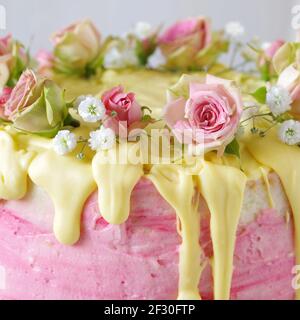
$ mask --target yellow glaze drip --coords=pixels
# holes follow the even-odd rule
[[[75,156],[64,157],[60,156],[50,150],[39,154],[32,162],[29,168],[29,175],[32,181],[37,185],[45,189],[52,200],[55,208],[54,227],[54,232],[58,240],[62,243],[68,245],[74,244],[79,240],[80,234],[80,228],[81,216],[85,202],[91,194],[96,188],[92,173],[92,169],[90,163],[77,160]]]
[[[260,169],[261,169],[262,176],[266,187],[269,201],[269,204],[271,208],[275,208],[275,206],[271,191],[270,183],[269,181],[268,172],[265,168],[261,167]]]
[[[182,244],[180,248],[179,275],[179,291],[178,300],[201,300],[198,287],[202,270],[201,261],[201,255],[202,251],[199,243],[200,233],[200,214],[198,210],[198,202],[195,198],[199,198],[195,191],[193,176],[187,174],[182,167],[174,165],[161,165],[153,167],[148,177],[154,184],[158,190],[168,203],[175,209],[181,224],[181,230]]]
[[[9,200],[15,200],[22,199],[26,195],[27,189],[27,170],[31,160],[33,156],[33,153],[29,153],[24,150],[18,150],[15,142],[11,136],[5,131],[0,131],[0,199]]]
[[[97,153],[92,162],[93,171],[93,175],[98,187],[99,200],[98,200],[102,215],[106,221],[112,224],[121,224],[126,222],[130,213],[130,204],[131,194],[135,186],[144,174],[142,164],[131,164],[131,162],[126,160],[130,158],[132,150],[135,145],[129,145],[124,144],[120,145],[117,145],[116,148],[104,152],[104,151]],[[123,160],[125,164],[119,164],[116,156]],[[108,163],[107,159],[115,159],[114,163]]]
[[[261,163],[271,168],[279,175],[292,208],[295,226],[295,237],[296,255],[297,265],[300,265],[300,207],[299,194],[300,172],[300,154],[299,147],[295,146],[288,146],[279,141],[277,137],[276,129],[274,129],[263,139],[249,135],[247,142],[247,147],[253,156]],[[300,290],[296,291],[297,300],[300,300]]]
[[[240,171],[232,167],[221,166],[206,162],[203,169],[199,175],[199,179],[201,192],[206,201],[211,213],[211,235],[213,244],[214,254],[212,266],[213,266],[214,286],[214,294],[216,300],[226,300],[230,298],[230,293],[233,270],[233,258],[235,246],[236,234],[241,211],[246,183],[246,176]]]

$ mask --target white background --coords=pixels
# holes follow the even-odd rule
[[[245,26],[248,38],[258,36],[264,41],[270,41],[277,38],[290,39],[295,38],[295,32],[291,26],[292,15],[291,8],[300,1],[292,0],[167,0],[40,0],[0,0],[0,4],[6,8],[7,16],[7,32],[11,32],[14,36],[30,46],[34,52],[39,48],[51,48],[48,39],[52,32],[76,20],[87,17],[92,19],[104,35],[110,34],[121,34],[127,31],[138,21],[147,21],[154,25],[162,23],[167,25],[177,19],[189,16],[205,15],[211,17],[215,28],[221,28],[227,21],[238,20]]]

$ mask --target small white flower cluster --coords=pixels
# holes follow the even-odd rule
[[[279,136],[280,140],[286,144],[291,145],[295,145],[300,144],[300,122],[298,121],[293,120],[290,120],[283,122],[279,129]]]
[[[91,132],[90,134],[89,145],[90,146],[92,150],[96,151],[103,150],[108,150],[114,147],[114,146],[116,142],[116,137],[115,133],[112,129],[102,126],[99,130]]]
[[[106,110],[101,100],[92,96],[81,96],[76,100],[75,105],[76,108],[77,106],[78,112],[81,117],[85,122],[94,123],[103,120],[106,114]]]
[[[139,40],[144,40],[152,36],[154,32],[153,29],[153,28],[149,23],[140,21],[142,22],[138,22],[135,26],[133,33]]]
[[[227,23],[225,27],[225,32],[226,36],[232,39],[236,39],[244,35],[245,31],[244,27],[243,26],[240,22],[234,21]]]
[[[292,100],[288,91],[288,90],[280,86],[276,85],[272,86],[270,86],[267,91],[266,102],[274,116],[278,116],[290,110],[291,106]]]
[[[90,148],[95,151],[108,150],[114,147],[116,143],[116,134],[112,129],[102,126],[99,130],[90,133],[90,138],[88,141]],[[53,150],[59,155],[63,156],[71,152],[76,148],[77,144],[77,140],[75,134],[70,132],[69,130],[63,130],[59,132],[53,140]]]
[[[123,50],[121,50],[116,47],[112,47],[105,55],[103,64],[106,69],[119,69],[129,67],[134,67],[139,65],[139,61],[135,52],[134,48],[127,48]]]
[[[57,133],[57,134],[53,140],[53,148],[54,150],[57,154],[62,156],[67,154],[71,152],[76,148],[77,144],[77,140],[75,134],[70,132],[69,130],[62,130]]]

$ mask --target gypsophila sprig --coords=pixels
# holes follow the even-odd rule
[[[102,126],[99,130],[91,132],[90,134],[89,145],[91,149],[95,151],[104,150],[108,150],[114,147],[114,146],[116,142],[116,137],[115,133],[112,129]]]
[[[136,37],[141,40],[143,40],[149,38],[153,34],[153,30],[152,26],[149,23],[141,21],[135,25],[134,32],[133,32]]]
[[[290,120],[283,122],[280,127],[278,132],[280,140],[286,144],[291,145],[295,145],[300,144],[300,122],[298,121],[293,120]]]
[[[232,39],[236,39],[244,35],[245,31],[244,27],[243,26],[240,22],[236,21],[232,21],[228,23],[227,23],[225,27],[225,33],[228,37]]]
[[[82,102],[88,97],[93,98],[93,96],[91,95],[82,95],[78,97],[77,97],[74,102],[73,105],[73,106],[77,111],[79,107],[79,106],[81,103]]]
[[[69,153],[75,149],[77,145],[76,135],[72,133],[68,130],[61,130],[63,131],[59,131],[53,140],[53,150],[59,155],[63,156]]]
[[[267,91],[266,100],[266,102],[268,106],[273,114],[273,115],[278,116],[290,110],[291,106],[292,100],[288,91],[288,90],[280,86],[276,85],[272,86],[270,86]]]
[[[134,49],[131,48],[127,48],[121,51],[121,50],[115,47],[112,47],[106,54],[104,58],[103,64],[104,68],[109,69],[119,69],[129,67],[135,67],[139,65],[139,62],[134,50]]]
[[[80,102],[78,109],[79,114],[84,121],[87,122],[94,123],[99,121],[103,119],[106,113],[106,110],[101,100],[94,97],[87,96],[87,97]]]

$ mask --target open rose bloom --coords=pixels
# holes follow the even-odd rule
[[[123,87],[119,86],[104,93],[102,97],[102,101],[106,109],[106,118],[103,123],[105,127],[113,130],[119,137],[125,138],[130,135],[133,130],[143,127],[142,120],[142,116],[143,116],[141,107],[137,101],[135,95],[132,93],[125,93]]]
[[[274,56],[273,61],[274,67],[278,74],[278,80],[277,84],[282,87],[286,88],[289,92],[292,100],[293,100],[291,113],[292,113],[294,117],[300,119],[300,43],[287,43],[281,47]]]
[[[158,42],[159,47],[167,60],[167,66],[171,68],[179,68],[200,67],[206,66],[214,60],[218,54],[227,49],[227,45],[222,41],[220,36],[217,33],[213,34],[211,30],[210,21],[205,18],[202,17],[198,18],[190,18],[176,23],[169,28],[159,37]]]
[[[22,75],[14,89],[9,93],[9,97],[5,104],[3,113],[6,120],[11,122],[16,129],[23,131],[51,137],[55,135],[59,129],[63,126],[64,122],[68,115],[68,109],[63,95],[63,91],[52,81],[42,78],[37,77],[32,70],[26,70]]]
[[[52,40],[54,45],[55,67],[60,71],[66,73],[84,73],[86,68],[94,62],[96,61],[100,54],[101,42],[101,36],[97,29],[90,20],[85,20],[74,24],[54,34]]]
[[[164,118],[167,124],[171,129],[176,138],[182,143],[188,144],[194,154],[201,155],[212,150],[216,150],[222,155],[227,145],[233,140],[239,125],[242,112],[242,99],[239,91],[235,86],[232,81],[222,79],[208,75],[203,79],[189,76],[183,76],[179,82],[170,90],[168,102],[164,110]]]

